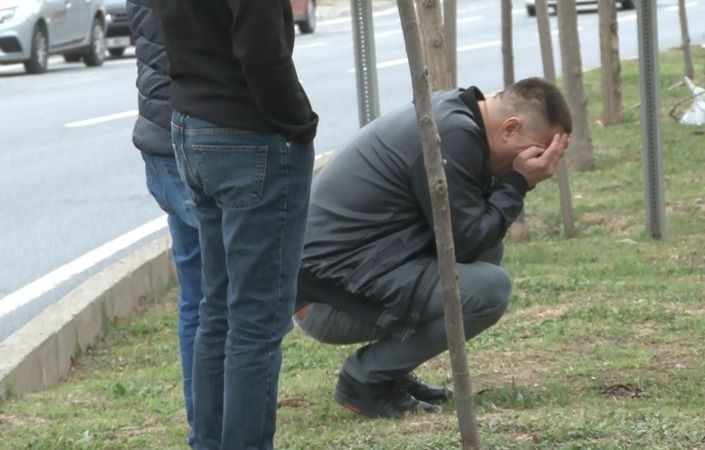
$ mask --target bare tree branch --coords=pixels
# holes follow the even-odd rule
[[[561,0],[557,2],[559,31],[564,89],[564,93],[573,117],[573,130],[567,155],[568,163],[572,169],[581,171],[594,169],[594,157],[587,116],[587,100],[584,92],[583,75],[580,46],[577,27],[577,19],[576,0]]]
[[[422,42],[412,0],[397,0],[410,68],[417,119],[419,125],[433,213],[434,229],[443,294],[445,323],[455,390],[455,402],[463,450],[481,450],[481,445],[473,403],[472,390],[465,345],[465,336],[457,277],[457,272],[451,223],[447,184],[441,156],[440,138],[433,115],[431,100],[431,90],[426,69]],[[419,15],[425,14],[420,10]]]
[[[550,30],[550,23],[548,17],[548,8],[546,0],[536,0],[535,4],[537,21],[539,32],[539,37],[545,78],[554,83],[556,82],[556,75],[553,54],[553,48]],[[557,168],[557,174],[559,190],[561,212],[564,229],[564,233],[567,238],[571,238],[577,235],[572,204],[572,200],[570,187],[569,172],[565,159],[562,159]]]
[[[621,81],[621,63],[619,53],[619,45],[618,26],[615,2],[611,0],[599,0],[600,45],[601,53],[602,93],[603,106],[602,119],[604,125],[610,125],[624,123],[624,118],[622,104]]]

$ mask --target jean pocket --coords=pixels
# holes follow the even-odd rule
[[[257,206],[262,201],[266,172],[269,147],[267,145],[231,144],[193,144],[192,148],[198,159],[198,170],[205,193],[213,198],[222,207],[241,209]]]

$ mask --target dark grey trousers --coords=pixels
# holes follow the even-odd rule
[[[400,378],[430,359],[447,350],[447,344],[443,312],[443,303],[440,276],[436,276],[432,292],[414,333],[405,341],[388,335],[380,328],[359,320],[350,314],[323,303],[310,303],[305,313],[296,317],[296,321],[306,334],[323,343],[340,344],[367,343],[346,359],[341,368],[360,382],[369,383],[385,381]],[[484,254],[483,261],[457,265],[466,339],[470,339],[497,322],[506,310],[511,289],[511,281],[507,274],[499,265],[502,255],[502,245]],[[428,264],[437,264],[435,259]]]

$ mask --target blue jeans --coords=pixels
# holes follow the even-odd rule
[[[183,382],[183,391],[188,423],[192,431],[193,421],[193,407],[191,386],[193,359],[193,344],[199,322],[199,304],[203,297],[201,287],[201,254],[198,230],[198,224],[193,203],[186,187],[179,175],[175,158],[168,156],[152,155],[143,153],[148,189],[159,205],[167,214],[170,233],[172,240],[172,253],[179,285],[178,304],[178,335]],[[193,434],[191,430],[188,442],[193,443]]]
[[[198,215],[203,256],[203,282],[204,298],[200,306],[200,324],[195,343],[193,382],[195,419],[194,426],[197,449],[258,450],[272,449],[276,423],[277,388],[281,361],[281,340],[290,331],[309,196],[314,153],[311,145],[288,144],[279,133],[251,132],[224,127],[174,111],[172,118],[172,137],[180,170],[190,189]]]

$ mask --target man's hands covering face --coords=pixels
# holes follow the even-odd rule
[[[522,174],[531,188],[540,182],[551,177],[559,162],[565,152],[569,142],[569,135],[564,133],[554,136],[549,146],[545,149],[538,146],[533,146],[526,149],[517,155],[513,162],[513,169]]]

